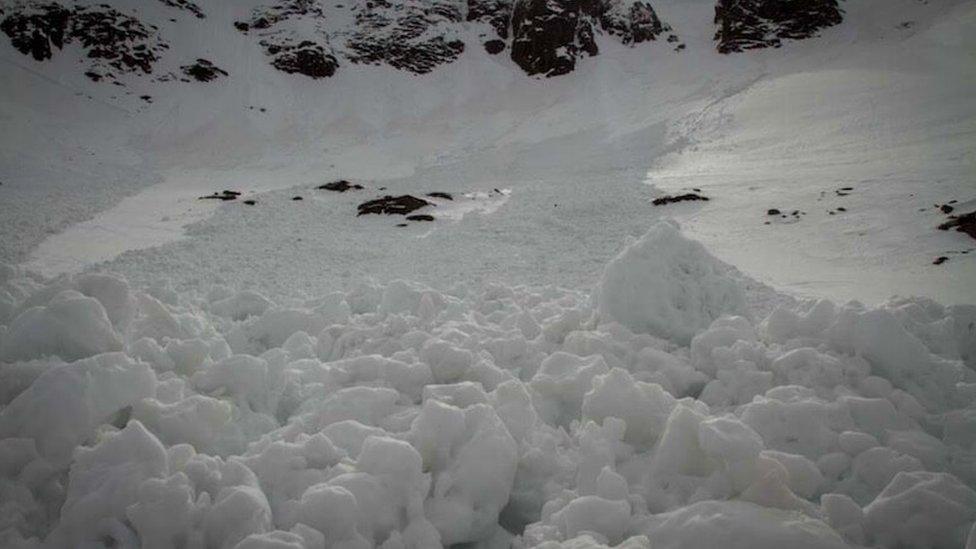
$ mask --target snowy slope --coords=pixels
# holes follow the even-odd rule
[[[392,273],[440,286],[470,276],[588,286],[623,235],[639,236],[654,217],[675,216],[719,254],[756,278],[797,294],[879,302],[892,295],[926,295],[949,302],[972,301],[973,262],[966,236],[932,230],[945,218],[931,206],[969,198],[972,139],[970,49],[965,41],[969,4],[905,2],[877,17],[871,3],[850,6],[847,24],[825,30],[822,37],[772,50],[724,56],[714,53],[709,2],[666,2],[655,7],[689,46],[680,53],[661,41],[630,48],[600,36],[601,55],[582,59],[575,72],[556,79],[529,80],[511,60],[469,47],[458,61],[424,75],[409,75],[389,67],[346,65],[336,77],[322,81],[278,72],[268,65],[256,44],[229,25],[249,13],[247,6],[212,5],[205,20],[186,15],[161,31],[181,38],[159,63],[163,72],[201,54],[231,74],[211,83],[153,82],[131,76],[118,92],[50,63],[30,68],[132,113],[85,115],[101,104],[85,98],[59,97],[76,115],[23,110],[19,98],[3,102],[28,126],[67,126],[66,135],[92,134],[94,143],[123,140],[147,171],[105,199],[72,196],[70,204],[93,202],[86,215],[150,182],[163,182],[34,248],[46,229],[26,220],[16,258],[33,248],[29,265],[48,274],[73,271],[122,253],[184,238],[183,225],[207,217],[213,206],[194,198],[227,187],[250,192],[292,187],[304,189],[343,177],[402,192],[514,190],[509,202],[491,217],[409,231],[441,240],[434,245],[388,231],[386,222],[354,219],[330,196],[313,228],[282,212],[272,212],[274,231],[258,218],[248,238],[213,225],[236,219],[236,213],[217,214],[199,242],[127,256],[110,268],[138,278],[162,275],[196,285],[200,267],[193,256],[204,248],[212,258],[231,245],[268,250],[300,231],[337,236],[323,243],[314,238],[291,276],[271,276],[275,267],[264,262],[211,266],[263,287],[274,294],[304,291],[307,268],[322,272],[324,281],[308,288],[312,293],[337,288],[337,274]],[[416,263],[380,254],[355,253],[341,262],[322,259],[367,230],[392,244],[378,247],[457,266],[440,275],[417,272]],[[702,209],[680,205],[664,209],[648,207],[650,197],[693,187],[714,198]],[[12,172],[46,164],[13,161],[20,150],[44,151],[45,143],[24,143],[10,131],[10,184],[34,188]],[[769,208],[807,212],[800,224],[764,226]],[[47,81],[14,72],[20,85],[5,92],[36,96],[34,89],[50,94]],[[512,257],[571,256],[550,251],[578,248],[593,261],[512,261]],[[842,201],[820,199],[847,185],[856,190]],[[141,9],[163,23],[169,8],[151,5]],[[506,235],[485,241],[483,223]],[[22,64],[30,61],[9,49],[4,56]],[[930,265],[941,254],[952,259],[940,267]],[[837,205],[849,209],[846,215],[828,215]],[[600,193],[574,193],[578,187],[601,189]],[[154,97],[150,105],[137,98],[145,93]],[[98,161],[117,165],[106,153]]]
[[[75,43],[41,63],[0,42],[0,262],[0,300],[0,547],[576,548],[724,547],[969,547],[976,542],[976,284],[972,238],[935,227],[947,218],[935,205],[974,209],[976,5],[964,0],[847,0],[844,23],[778,48],[722,56],[715,51],[712,1],[662,0],[652,6],[686,47],[660,40],[631,45],[597,32],[598,56],[579,55],[572,73],[532,79],[512,58],[472,47],[426,74],[345,62],[327,79],[275,71],[255,32],[234,29],[265,2],[203,2],[204,19],[157,1],[114,0],[112,4],[155,24],[169,45],[152,75],[118,74],[121,87],[83,75],[89,61]],[[433,222],[357,214],[357,204],[379,195],[450,193],[422,210]],[[157,79],[200,57],[229,73],[208,83]],[[653,198],[696,190],[711,200],[653,207]],[[482,22],[451,27],[469,46],[484,41]],[[340,178],[365,187],[340,194],[315,187]],[[197,199],[225,188],[243,192],[234,202]],[[328,37],[347,29],[345,15],[325,19]]]

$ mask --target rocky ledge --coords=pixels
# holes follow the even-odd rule
[[[67,7],[57,2],[19,4],[8,11],[0,25],[0,30],[9,37],[11,43],[18,51],[39,61],[47,60],[68,44],[77,44],[83,49],[88,65],[84,74],[96,81],[126,73],[151,73],[154,64],[169,46],[159,38],[157,26],[145,24],[134,16],[125,14],[105,4]]]
[[[717,27],[715,38],[718,51],[722,53],[740,52],[744,50],[771,47],[780,47],[783,39],[803,39],[816,36],[821,29],[833,26],[843,22],[843,13],[837,0],[718,0],[715,9],[715,23]]]
[[[663,39],[675,52],[685,49],[680,37],[647,0],[266,0],[240,20],[230,22],[238,31],[256,40],[274,69],[317,79],[331,77],[346,64],[383,65],[421,75],[458,59],[475,39],[491,55],[507,54],[526,74],[553,77],[574,71],[581,58],[599,55],[600,36],[634,47]],[[125,73],[152,73],[155,63],[169,46],[161,38],[157,26],[138,19],[143,15],[133,9],[125,13],[106,4],[75,3],[71,0],[7,2],[0,0],[0,28],[17,50],[42,62],[70,44],[79,44],[87,65],[85,73],[95,81]],[[807,38],[842,21],[843,13],[837,0],[716,0],[714,20],[716,48],[721,54],[781,45],[783,40]],[[182,65],[183,77],[170,73],[156,79],[209,80],[227,74],[215,66]],[[207,16],[193,0],[157,0],[165,5],[202,19]]]

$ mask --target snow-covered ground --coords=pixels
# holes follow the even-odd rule
[[[335,78],[318,81],[279,73],[230,25],[257,2],[213,2],[205,20],[183,17],[163,28],[173,39],[173,57],[205,54],[231,75],[205,85],[130,79],[124,89],[90,82],[73,69],[71,53],[37,65],[1,41],[0,111],[0,262],[0,355],[0,544],[4,547],[607,547],[845,547],[972,547],[976,542],[976,270],[975,241],[962,233],[938,231],[941,203],[973,210],[976,187],[976,5],[962,0],[846,1],[847,21],[812,40],[727,57],[713,52],[710,2],[669,0],[654,5],[688,46],[677,54],[664,42],[631,49],[608,40],[574,72],[555,79],[528,79],[508,60],[470,47],[457,62],[418,77],[389,68],[346,66]],[[400,226],[398,217],[356,215],[358,204],[379,195],[451,193],[423,210],[437,219]],[[653,198],[694,190],[711,200],[652,207]],[[342,194],[314,188],[339,178],[365,186]],[[197,198],[225,188],[245,193],[228,204]],[[130,0],[146,16],[165,21],[167,7]]]

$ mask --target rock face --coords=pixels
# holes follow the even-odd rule
[[[228,76],[227,72],[212,64],[209,60],[203,59],[198,59],[195,63],[188,65],[181,66],[181,71],[187,76],[192,78],[200,82],[209,82],[223,76]]]
[[[346,64],[381,65],[420,75],[457,60],[474,44],[493,56],[507,54],[526,74],[551,77],[574,71],[580,59],[599,55],[599,36],[633,47],[663,38],[677,52],[686,47],[667,22],[661,19],[649,0],[260,0],[244,19],[231,22],[237,30],[257,41],[271,66],[283,72],[318,79],[330,78]],[[124,73],[152,74],[154,65],[168,48],[156,26],[144,21],[138,9],[119,10],[108,4],[91,4],[74,0],[21,0],[0,4],[0,28],[18,51],[44,62],[69,44],[78,44],[87,63],[85,74],[93,80],[114,79]],[[838,0],[715,0],[716,46],[721,53],[779,46],[783,39],[804,39],[843,20]],[[173,72],[155,76],[156,80],[209,81],[227,74],[217,67],[199,63],[180,65],[183,75]],[[156,0],[160,3],[203,20],[207,16],[195,0]]]
[[[6,17],[0,25],[0,29],[10,38],[12,44],[17,50],[26,55],[30,55],[39,62],[52,58],[52,46],[58,49],[63,48],[70,18],[72,13],[59,4],[55,3],[30,6],[24,6],[19,10]]]
[[[77,43],[84,49],[88,64],[86,75],[96,81],[106,77],[113,78],[118,74],[138,72],[150,75],[154,63],[169,46],[158,37],[157,27],[144,24],[135,17],[122,13],[105,4],[94,6],[75,6],[70,9],[56,2],[18,4],[0,24],[0,28],[10,39],[13,46],[26,55],[30,55],[40,61],[50,59],[54,53],[54,49],[61,50],[68,44]]]
[[[174,8],[192,13],[196,17],[203,20],[206,16],[202,10],[197,4],[190,0],[159,0],[161,3]]]
[[[463,18],[457,2],[438,0],[393,0],[372,0],[354,5],[355,29],[347,38],[346,44],[350,51],[348,57],[353,63],[374,64],[387,64],[396,68],[420,74],[429,72],[438,65],[454,61],[464,50],[465,45],[458,35]]]
[[[843,21],[843,13],[838,4],[838,0],[718,0],[715,10],[715,23],[718,28],[715,36],[718,51],[722,53],[740,52],[744,50],[780,46],[783,39],[802,39],[815,36],[820,29],[836,25]]]
[[[265,51],[279,69],[315,77],[330,76],[345,61],[357,64],[385,65],[421,75],[456,60],[467,48],[462,38],[465,25],[480,26],[482,46],[489,54],[499,54],[510,48],[512,59],[530,75],[556,76],[574,70],[578,57],[598,55],[595,34],[603,32],[627,44],[636,44],[654,39],[671,29],[660,20],[649,3],[638,0],[467,0],[466,4],[455,0],[351,0],[324,9],[323,4],[314,0],[280,0],[253,10],[251,19],[235,23],[241,32],[258,34]],[[297,48],[305,53],[301,63],[279,60]],[[328,24],[329,19],[345,21],[340,25]],[[678,36],[671,34],[668,41],[677,42]]]
[[[325,78],[333,75],[339,64],[331,46],[324,24],[326,19],[322,6],[314,0],[286,0],[253,9],[250,20],[235,22],[235,28],[244,33],[254,33],[260,37],[260,43],[272,66],[286,73],[300,74],[313,78]]]
[[[625,44],[635,44],[656,39],[663,33],[672,31],[669,25],[663,24],[649,3],[632,0],[516,0],[512,16],[512,59],[527,73],[554,76],[571,72],[582,55],[594,56],[599,53],[594,34],[601,31],[615,37]],[[668,42],[678,42],[677,36],[670,33]]]

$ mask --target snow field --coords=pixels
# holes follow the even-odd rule
[[[411,282],[369,283],[300,303],[277,304],[259,294],[216,287],[205,295],[181,294],[161,285],[139,290],[111,274],[82,274],[47,280],[9,266],[0,270],[0,479],[3,547],[427,548],[440,546],[574,548],[725,547],[964,547],[976,521],[976,374],[974,370],[976,306],[945,307],[924,299],[893,300],[877,308],[821,300],[787,304],[761,319],[747,305],[743,277],[664,221],[627,245],[607,266],[592,295],[553,287],[459,286],[443,293]]]

